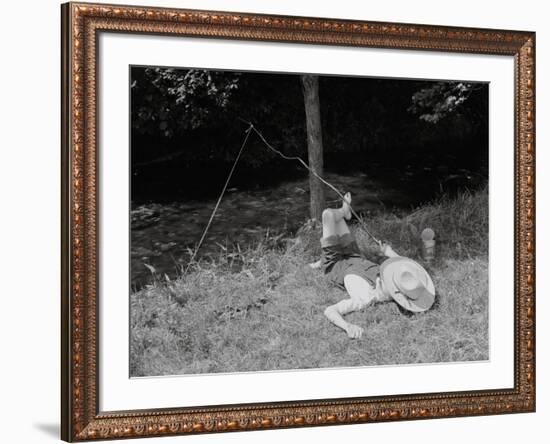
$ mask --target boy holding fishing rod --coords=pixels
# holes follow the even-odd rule
[[[344,330],[351,339],[361,338],[364,328],[345,321],[344,315],[361,309],[373,302],[395,301],[403,308],[412,312],[420,312],[428,310],[433,304],[435,297],[434,285],[429,275],[423,267],[411,259],[399,256],[389,245],[381,242],[372,235],[352,207],[350,192],[344,196],[331,184],[321,177],[299,157],[286,155],[269,144],[262,134],[248,121],[249,126],[243,142],[207,225],[190,261],[192,263],[208,231],[237,164],[252,131],[256,133],[268,149],[285,159],[297,161],[319,180],[343,198],[342,208],[325,209],[322,214],[323,234],[321,239],[322,259],[310,266],[314,268],[321,268],[333,284],[346,290],[350,297],[324,309],[324,314],[334,324]],[[380,266],[363,256],[345,220],[351,220],[352,214],[360,219],[364,230],[379,246],[381,251],[387,258]]]
[[[435,297],[435,290],[433,282],[426,270],[419,264],[411,259],[400,256],[387,244],[377,241],[381,252],[387,258],[380,266],[366,258],[360,250],[346,222],[352,217],[351,196],[348,192],[344,197],[342,207],[335,209],[325,209],[322,214],[323,231],[321,241],[322,259],[310,266],[314,268],[320,268],[335,286],[345,289],[349,297],[325,309],[324,314],[332,323],[345,331],[350,339],[360,339],[364,331],[362,327],[348,322],[343,318],[346,314],[359,310],[374,302],[394,301],[407,310],[413,312],[422,312],[428,310],[433,304]]]

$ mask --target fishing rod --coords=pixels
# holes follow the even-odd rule
[[[252,129],[269,149],[277,154],[281,157],[287,160],[296,160],[313,175],[324,184],[330,188],[345,202],[345,196],[334,186],[319,175],[316,171],[311,168],[299,156],[288,156],[275,148],[269,143],[258,129],[251,123],[247,122],[250,125],[248,130]],[[348,204],[351,212],[357,219],[366,233],[373,241],[379,245],[381,245],[381,241],[376,238],[368,229],[363,219],[353,208],[349,202]]]
[[[245,136],[243,142],[237,155],[212,212],[208,222],[185,270],[185,274],[187,273],[205,239],[224,195],[235,170],[237,164],[240,159],[252,131],[256,134],[267,148],[285,160],[293,160],[298,162],[320,181],[331,189],[344,201],[346,200],[343,194],[332,184],[323,178],[304,161],[298,156],[290,156],[286,155],[271,145],[257,128],[250,122],[240,118],[238,119],[245,123],[249,126],[245,131]],[[382,242],[375,237],[368,229],[363,219],[353,208],[349,202],[348,204],[351,213],[359,222],[362,228],[366,233],[377,245],[381,246]]]

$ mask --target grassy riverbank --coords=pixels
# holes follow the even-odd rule
[[[376,304],[349,315],[346,319],[366,329],[361,340],[349,340],[344,332],[329,323],[323,315],[324,308],[345,297],[345,293],[328,285],[321,272],[309,268],[307,264],[318,258],[320,229],[313,224],[306,224],[294,239],[267,234],[262,241],[250,246],[237,245],[221,249],[217,257],[194,264],[185,277],[170,280],[163,276],[155,276],[154,282],[131,295],[131,376],[142,376],[330,367],[483,360],[488,358],[488,197],[485,189],[474,194],[464,193],[453,199],[445,199],[425,205],[407,214],[380,211],[366,216],[369,229],[380,238],[389,241],[398,253],[419,260],[419,233],[428,226],[435,230],[437,241],[437,259],[430,269],[438,294],[436,305],[426,313],[412,315],[402,312],[395,303]],[[375,256],[375,247],[356,223],[352,228],[360,245],[368,256]]]

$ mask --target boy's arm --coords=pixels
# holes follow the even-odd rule
[[[337,303],[326,308],[324,314],[332,323],[347,332],[349,338],[361,338],[363,331],[362,327],[349,323],[344,320],[343,315],[361,309],[364,305],[357,301],[350,299],[344,299]]]
[[[400,256],[393,250],[393,249],[389,244],[385,243],[381,243],[380,246],[380,250],[382,254],[389,258],[396,257]]]

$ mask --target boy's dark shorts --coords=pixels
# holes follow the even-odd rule
[[[355,274],[365,279],[376,288],[376,280],[379,274],[379,265],[364,258],[361,253],[355,240],[351,234],[348,233],[343,235],[334,235],[321,239],[321,244],[323,252],[323,268],[326,275],[333,284],[344,288],[344,277],[349,274]]]

